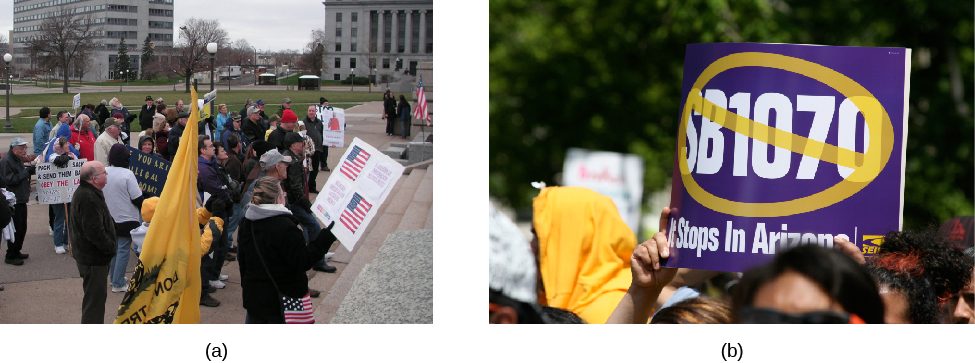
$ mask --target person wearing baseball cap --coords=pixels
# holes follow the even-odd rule
[[[170,157],[175,157],[179,146],[179,142],[185,129],[190,113],[185,110],[178,113],[178,121],[169,132],[167,143],[167,147]]]
[[[291,102],[290,98],[283,98],[281,105],[277,111],[276,110],[276,114],[280,117],[283,117],[283,112],[286,110],[290,110],[291,108]]]
[[[8,152],[0,161],[0,174],[5,185],[0,185],[0,187],[6,187],[8,192],[14,193],[16,197],[16,203],[13,210],[13,221],[15,229],[13,242],[8,241],[5,259],[5,263],[16,266],[23,265],[23,260],[27,259],[30,255],[21,253],[27,229],[27,204],[30,194],[30,185],[31,179],[30,175],[34,174],[34,168],[27,159],[28,142],[20,137],[14,137],[11,142]]]
[[[289,109],[284,109],[278,126],[268,136],[267,141],[274,143],[278,150],[278,151],[283,153],[288,149],[290,145],[286,145],[285,141],[285,136],[291,133],[293,133],[297,124],[297,116]]]
[[[252,106],[247,109],[247,119],[242,122],[241,129],[244,135],[250,142],[263,141],[265,140],[265,134],[267,129],[262,122],[258,107]]]
[[[255,104],[258,110],[265,128],[266,129],[268,129],[269,125],[268,120],[269,120],[269,116],[265,113],[265,102],[262,100],[258,100]]]
[[[106,119],[104,126],[105,130],[96,140],[94,146],[94,152],[95,160],[101,162],[105,165],[112,165],[109,161],[109,154],[113,145],[116,144],[124,144],[120,136],[122,123],[120,113],[116,113],[112,118]]]
[[[311,210],[312,204],[308,195],[307,182],[304,159],[305,141],[303,136],[296,132],[286,132],[283,145],[287,148],[282,154],[292,159],[287,168],[287,176],[282,182],[282,188],[286,193],[288,201],[288,207],[292,214],[299,222],[305,235],[305,242],[314,241],[318,236],[322,229]],[[336,272],[336,268],[328,265],[323,257],[312,269],[322,272]],[[281,124],[295,125],[296,117],[294,121]],[[288,110],[285,115],[294,114]]]

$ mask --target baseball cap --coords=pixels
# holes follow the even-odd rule
[[[11,142],[10,146],[17,146],[26,145],[28,144],[23,138],[19,137],[15,137]]]
[[[248,117],[251,113],[252,114],[260,112],[258,108],[254,106],[250,106],[247,110],[247,115]]]
[[[290,98],[285,98],[282,100],[282,104],[291,103],[291,102]]]
[[[110,118],[105,120],[104,125],[105,128],[112,126],[121,126],[123,122],[119,121],[116,121],[115,118]],[[121,114],[117,114],[115,115],[119,115]],[[121,116],[118,117],[121,118]]]
[[[178,118],[188,118],[190,117],[190,113],[189,112],[184,110],[178,114]]]
[[[121,113],[117,112],[112,115],[112,118],[121,119],[119,118],[124,118],[124,117]]]
[[[147,95],[145,101],[153,101],[153,98],[152,97]]]
[[[275,149],[271,149],[263,154],[260,159],[260,163],[265,166],[268,165],[280,163],[282,162],[289,163],[292,161],[291,157],[282,155]]]
[[[303,138],[299,133],[295,132],[290,132],[286,134],[285,139],[284,145],[289,147],[295,143],[301,142],[305,142]]]
[[[263,100],[259,100],[255,103],[258,105],[265,105],[264,101]]]

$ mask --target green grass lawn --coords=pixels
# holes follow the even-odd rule
[[[320,97],[328,98],[332,107],[348,108],[366,102],[382,100],[382,94],[375,90],[371,93],[364,91],[351,92],[347,91],[336,92],[267,90],[237,90],[227,91],[218,89],[217,104],[227,103],[229,111],[240,111],[247,98],[255,100],[262,99],[266,104],[266,113],[271,114],[277,111],[282,98],[289,97],[292,101],[292,109],[301,120],[306,116],[308,105],[317,105]],[[38,118],[38,110],[45,106],[50,107],[53,112],[70,108],[73,94],[31,94],[27,95],[10,95],[10,106],[23,108],[19,114],[11,114],[11,122],[15,133],[31,132]],[[162,92],[122,92],[82,93],[81,104],[91,103],[96,105],[103,99],[108,100],[116,96],[132,112],[139,112],[147,94],[155,98],[162,97],[168,106],[173,106],[178,98],[188,102],[190,95],[181,91],[166,91]],[[0,117],[4,117],[5,98],[0,96]],[[132,122],[132,131],[142,131],[136,122]],[[201,90],[200,97],[209,88]]]

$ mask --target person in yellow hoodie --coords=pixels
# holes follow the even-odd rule
[[[539,303],[574,312],[589,324],[604,324],[625,294],[631,283],[630,256],[637,245],[636,236],[619,215],[618,210],[611,199],[586,188],[572,187],[549,187],[543,189],[533,202],[533,232],[535,236],[531,244],[538,259],[539,273]]]
[[[211,244],[214,239],[219,239],[223,228],[224,223],[222,219],[214,215],[204,207],[200,207],[196,210],[198,221],[201,227],[201,247],[203,255],[207,253]],[[144,200],[141,213],[144,222],[139,228],[132,230],[133,241],[136,246],[136,253],[140,255],[142,243],[144,242],[145,234],[154,215],[156,207],[160,197],[152,197]]]

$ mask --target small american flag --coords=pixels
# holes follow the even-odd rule
[[[311,301],[310,294],[306,294],[303,298],[298,299],[282,295],[281,296],[284,307],[284,312],[285,322],[288,324],[314,324],[315,322],[313,310],[313,306]]]
[[[346,210],[343,211],[340,217],[340,222],[354,234],[362,223],[372,206],[372,205],[364,200],[358,193],[354,193],[353,197],[348,205]]]
[[[354,146],[340,168],[340,171],[345,175],[354,181],[362,170],[370,157],[368,153],[358,146]]]
[[[413,118],[423,120],[427,120],[427,126],[432,126],[428,117],[427,110],[427,103],[425,97],[424,89],[422,79],[422,75],[420,75],[419,80],[418,87],[416,93],[417,104],[413,111]]]

